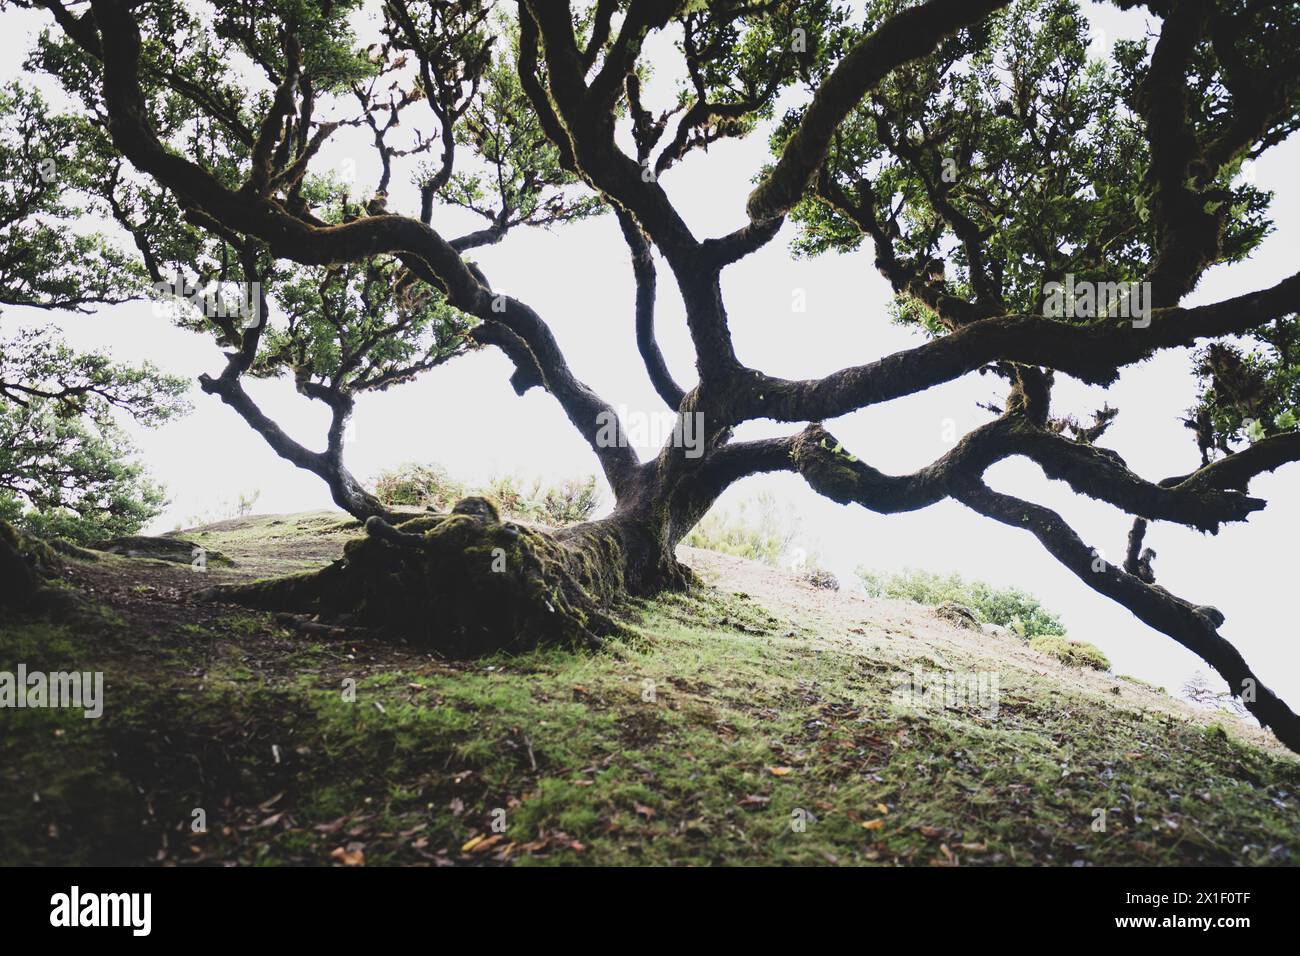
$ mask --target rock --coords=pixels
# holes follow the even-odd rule
[[[194,542],[182,538],[139,536],[124,536],[95,542],[88,546],[93,550],[133,558],[145,558],[189,565],[193,563],[197,552],[202,551],[207,564],[234,565],[233,561],[217,551],[202,548]]]
[[[1004,626],[993,623],[984,623],[980,625],[982,632],[995,636],[1004,637],[1012,636],[1012,632]]]
[[[947,622],[963,628],[980,628],[980,621],[974,612],[969,608],[955,601],[946,601],[934,608],[934,614]]]
[[[803,582],[815,588],[839,591],[839,586],[838,578],[831,572],[823,569],[812,569],[803,572],[799,577]]]

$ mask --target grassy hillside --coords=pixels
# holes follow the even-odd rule
[[[104,717],[93,721],[67,710],[0,710],[0,860],[7,863],[120,862],[287,864],[976,864],[1289,863],[1300,861],[1300,765],[1261,732],[1233,719],[1197,712],[1138,682],[1064,665],[1013,638],[953,627],[917,605],[814,590],[773,569],[706,552],[683,554],[713,586],[698,594],[668,596],[630,609],[636,635],[597,654],[557,651],[466,663],[441,661],[410,647],[308,629],[272,615],[185,601],[197,586],[316,566],[333,558],[357,526],[336,514],[241,518],[185,535],[235,561],[200,573],[185,565],[114,556],[69,561],[69,577],[100,605],[99,616],[74,628],[13,619],[0,622],[0,670],[103,670],[107,686]],[[899,692],[917,674],[929,686],[949,675],[997,675],[997,708],[969,698],[949,707]],[[206,817],[206,832],[193,831],[197,810]]]

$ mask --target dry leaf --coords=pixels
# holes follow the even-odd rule
[[[350,844],[347,848],[341,847],[335,848],[330,854],[331,859],[339,860],[345,866],[363,866],[365,861],[364,850],[360,844]]]
[[[881,819],[867,821],[862,823],[862,828],[870,830],[874,830],[883,828],[885,820]]]
[[[483,853],[487,851],[502,840],[505,835],[498,833],[482,839],[471,849],[474,854]]]
[[[463,844],[461,848],[461,852],[470,852],[487,838],[487,834],[479,834]]]
[[[769,772],[775,776],[782,777],[788,775],[793,772],[793,768],[782,766],[777,766],[775,767],[768,767]]]

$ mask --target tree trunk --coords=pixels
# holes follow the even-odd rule
[[[448,515],[416,515],[394,524],[376,516],[366,521],[366,537],[348,543],[342,558],[322,570],[276,580],[211,588],[195,595],[196,599],[223,601],[266,609],[312,613],[333,624],[361,627],[428,647],[452,657],[473,657],[504,650],[521,651],[548,644],[592,646],[622,629],[611,613],[624,598],[688,586],[695,577],[674,559],[665,524],[651,519],[646,511],[623,508],[606,518],[550,533],[500,518],[494,505],[484,498],[472,497],[460,500]]]

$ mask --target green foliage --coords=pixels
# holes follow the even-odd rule
[[[1137,106],[1146,65],[1145,44],[1118,44],[1113,63],[1089,58],[1089,22],[1074,0],[1021,0],[988,20],[945,41],[935,53],[894,71],[850,115],[834,141],[827,166],[828,182],[820,197],[808,197],[793,213],[802,228],[794,248],[809,256],[830,249],[855,249],[869,236],[889,238],[899,271],[916,277],[895,306],[895,318],[939,334],[946,330],[917,294],[924,285],[973,302],[988,313],[1041,311],[1045,283],[1072,273],[1078,282],[1139,281],[1145,276],[1158,242],[1150,216],[1149,149]],[[1265,212],[1269,196],[1248,183],[1233,184],[1239,160],[1198,188],[1226,211],[1220,262],[1238,261],[1258,245],[1270,228]],[[801,109],[789,112],[773,136],[773,148],[781,149],[803,115]],[[869,7],[868,26],[902,6],[897,0],[877,0]],[[1194,116],[1198,135],[1210,140],[1223,118]],[[1199,82],[1215,87],[1219,71],[1208,51]]]
[[[447,305],[442,296],[424,284],[412,283],[393,259],[380,259],[329,268],[301,268],[276,287],[276,300],[286,316],[286,324],[265,329],[262,348],[252,373],[267,378],[288,372],[299,382],[319,382],[349,393],[384,390],[463,352],[467,346],[468,317]]]
[[[589,520],[600,505],[600,494],[594,475],[581,479],[568,479],[554,485],[546,485],[538,478],[530,483],[515,476],[494,477],[485,488],[472,489],[453,479],[444,467],[436,464],[408,463],[382,473],[375,481],[374,494],[385,506],[427,508],[446,513],[458,499],[471,495],[493,498],[502,514],[555,527],[563,527]]]
[[[450,203],[477,213],[499,230],[518,225],[548,226],[581,220],[603,212],[605,205],[600,196],[577,194],[570,188],[579,184],[579,180],[561,166],[558,152],[547,138],[520,84],[517,65],[518,30],[510,23],[504,27],[510,55],[495,55],[481,79],[481,96],[471,103],[456,130],[457,143],[471,147],[476,168],[454,174],[443,197]]]
[[[859,567],[856,572],[866,593],[871,597],[906,600],[934,607],[948,601],[954,601],[971,609],[985,622],[1008,627],[1024,638],[1065,635],[1065,630],[1057,615],[1044,607],[1032,595],[1015,588],[998,588],[981,581],[968,581],[958,574],[945,575],[920,570],[906,569],[900,572],[879,572]]]
[[[0,88],[0,303],[86,310],[92,303],[124,301],[144,294],[144,272],[126,254],[99,234],[73,230],[70,225],[85,211],[76,201],[86,196],[94,180],[87,124],[75,117],[53,114],[39,94],[15,82]]]
[[[1300,319],[1292,315],[1256,330],[1239,344],[1214,343],[1195,353],[1195,370],[1201,381],[1202,390],[1196,406],[1190,410],[1187,425],[1196,429],[1203,447],[1229,453],[1237,442],[1249,443],[1271,435],[1294,431],[1300,423]]]
[[[1085,667],[1100,670],[1109,670],[1111,666],[1109,660],[1100,649],[1089,643],[1054,635],[1040,635],[1029,640],[1031,649],[1052,657],[1069,666]]]
[[[788,553],[799,530],[800,521],[791,508],[781,511],[772,495],[763,492],[754,500],[741,503],[735,515],[718,508],[711,510],[692,530],[683,541],[685,545],[763,562],[775,566]]]
[[[59,536],[81,544],[105,537],[134,533],[160,511],[165,499],[161,490],[144,476],[143,467],[131,460],[133,449],[120,429],[108,421],[94,426],[48,399],[36,399],[24,406],[0,400],[0,517],[40,537]]]
[[[48,330],[22,332],[0,344],[0,516],[40,536],[56,535],[80,542],[135,532],[160,511],[164,501],[162,490],[148,480],[117,420],[123,414],[146,426],[154,426],[188,409],[183,396],[189,384],[148,365],[126,366],[98,353],[76,353]]]
[[[394,469],[384,471],[375,481],[374,494],[385,506],[429,508],[440,512],[447,511],[456,500],[464,496],[464,487],[452,480],[444,468],[438,465],[425,465],[414,463],[407,463]]]
[[[109,356],[94,352],[76,352],[49,329],[28,329],[0,341],[0,402],[20,404],[33,399],[48,399],[58,405],[64,416],[87,415],[95,425],[104,425],[116,413],[126,414],[142,425],[153,427],[189,409],[184,397],[190,386],[186,379],[163,373],[149,362],[133,366],[113,361]]]
[[[497,501],[502,513],[556,527],[562,527],[589,520],[600,504],[600,496],[594,475],[581,480],[568,479],[557,485],[546,486],[537,478],[527,485],[512,475],[493,479],[480,493]]]
[[[557,485],[545,487],[537,504],[537,514],[544,523],[559,527],[580,523],[590,519],[600,504],[600,495],[594,475],[583,479],[566,479]]]

